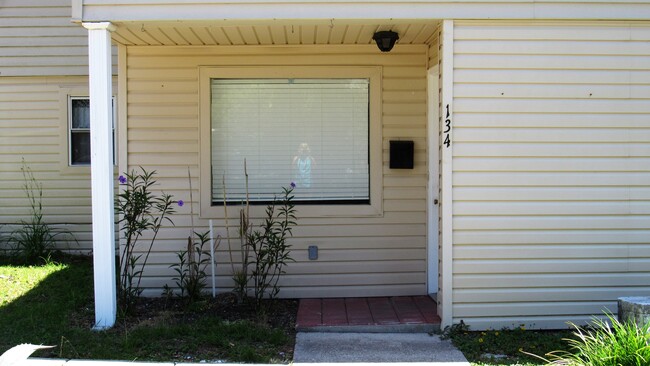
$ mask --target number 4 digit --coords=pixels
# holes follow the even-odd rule
[[[444,142],[443,142],[446,147],[449,147],[450,145],[450,141],[449,134],[445,135],[445,137]]]

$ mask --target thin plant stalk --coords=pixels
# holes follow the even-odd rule
[[[159,217],[160,219],[153,231],[154,235],[150,241],[148,249],[146,253],[145,258],[141,266],[142,270],[139,274],[139,276],[137,284],[137,288],[140,288],[141,281],[143,273],[144,273],[143,269],[144,269],[148,261],[148,259],[160,228],[161,228],[163,220],[167,217],[165,217],[168,212],[169,205],[164,207],[164,208]],[[168,221],[173,224],[173,222],[167,218]]]
[[[195,259],[194,254],[192,242],[192,238],[195,232],[194,222],[193,199],[191,177],[190,170],[189,166],[187,168],[189,189],[190,203],[190,211],[191,227],[190,234],[188,237],[188,261],[190,265],[190,276],[194,276],[193,269],[193,264]]]
[[[192,236],[195,230],[194,223],[193,199],[192,183],[191,180],[190,168],[188,165],[187,169],[188,175],[189,191],[190,201],[190,205],[191,217],[190,215],[191,221],[191,229],[190,236]]]
[[[226,193],[226,189],[225,174],[222,174],[222,189],[223,193],[222,195],[224,211],[225,227],[226,231],[226,235],[228,246],[228,251],[230,259],[231,269],[233,274],[235,273],[234,264],[230,234],[230,230],[228,214],[227,207]]]
[[[244,222],[242,225],[242,233],[241,237],[242,243],[242,255],[243,271],[246,275],[248,272],[249,246],[245,244],[250,231],[250,211],[249,188],[249,176],[248,176],[246,159],[244,159],[244,163],[245,185],[246,195],[245,210],[246,210]]]

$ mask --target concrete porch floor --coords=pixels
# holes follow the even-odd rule
[[[437,314],[436,302],[428,296],[401,296],[397,297],[343,298],[311,299],[300,299],[296,325],[298,331],[305,332],[357,332],[380,333],[396,332],[401,333],[434,332],[440,330],[440,319]]]

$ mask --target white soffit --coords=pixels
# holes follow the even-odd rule
[[[372,36],[376,31],[393,30],[399,34],[399,44],[427,44],[432,40],[439,25],[439,21],[418,22],[402,21],[344,21],[335,19],[326,21],[288,22],[284,21],[250,22],[235,21],[227,22],[136,22],[114,23],[118,28],[112,35],[114,42],[126,45],[316,45],[338,45],[342,44],[357,45],[373,43]]]

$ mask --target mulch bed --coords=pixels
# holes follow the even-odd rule
[[[264,300],[261,312],[257,310],[251,301],[240,301],[234,293],[222,293],[213,298],[208,296],[201,300],[190,303],[186,300],[175,297],[140,298],[128,316],[119,316],[113,328],[107,331],[128,334],[132,329],[143,326],[160,324],[200,322],[206,316],[215,316],[223,320],[232,322],[242,320],[246,320],[276,329],[280,329],[292,340],[283,349],[285,363],[293,359],[293,350],[295,343],[296,328],[295,326],[299,300],[285,299]],[[92,308],[86,308],[71,321],[73,326],[85,328],[91,328],[94,323],[94,313]],[[176,361],[188,361],[180,359]]]
[[[251,301],[239,301],[236,295],[232,293],[224,293],[216,296],[216,298],[208,297],[204,300],[189,304],[184,300],[177,298],[140,298],[129,320],[151,319],[162,313],[171,313],[177,318],[191,321],[204,315],[216,315],[227,321],[247,320],[268,325],[274,328],[280,328],[291,334],[295,333],[295,325],[298,306],[298,300],[288,300],[282,299],[264,300],[262,312],[257,312]]]
[[[258,312],[250,301],[240,302],[234,293],[224,293],[216,295],[216,298],[208,297],[190,304],[185,300],[178,298],[140,298],[129,315],[117,320],[114,329],[128,330],[144,322],[151,322],[160,317],[171,318],[190,322],[206,315],[215,315],[226,321],[248,320],[258,323],[265,324],[270,327],[283,329],[289,335],[295,334],[295,326],[298,307],[298,300],[284,299],[264,300],[262,312]],[[94,313],[88,308],[86,313],[74,319],[74,325],[79,326],[92,327],[94,323]]]

